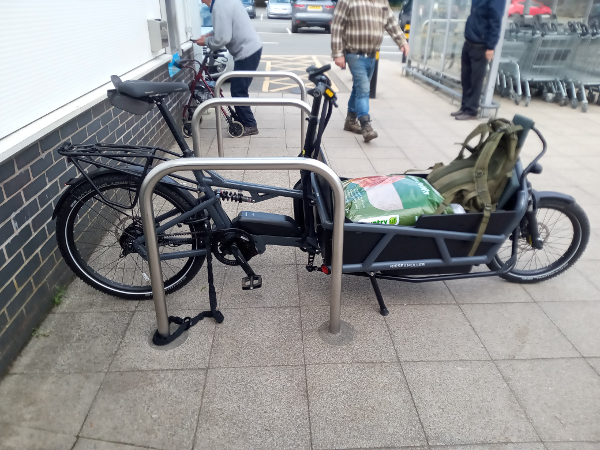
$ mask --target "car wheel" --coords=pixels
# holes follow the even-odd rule
[[[291,28],[291,32],[294,33],[298,33],[298,31],[299,27],[296,25],[292,24]]]

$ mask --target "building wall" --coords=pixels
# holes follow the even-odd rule
[[[104,100],[0,164],[0,376],[4,373],[30,337],[33,329],[38,326],[53,306],[53,297],[57,287],[66,287],[72,280],[73,274],[63,261],[56,244],[54,222],[51,218],[55,206],[65,188],[65,182],[76,175],[76,169],[54,150],[64,141],[89,144],[99,142],[168,147],[175,142],[172,136],[156,107],[144,116],[136,116],[113,107],[108,100]],[[169,96],[167,105],[180,126],[181,120],[180,111],[188,95],[184,93]],[[142,78],[148,81],[170,81],[166,63]],[[172,77],[174,81],[189,82],[189,74],[182,71]]]

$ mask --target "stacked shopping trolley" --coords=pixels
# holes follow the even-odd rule
[[[541,95],[546,102],[555,102],[562,106],[570,103],[574,109],[581,103],[583,113],[587,111],[589,102],[595,101],[600,104],[599,88],[600,84],[600,35],[595,27],[591,32],[586,25],[569,23],[565,28],[555,23],[538,28],[524,29],[518,26],[511,26],[505,34],[499,68],[497,83],[497,90],[504,97],[510,96],[518,105],[524,95],[526,107],[529,103],[532,95]]]

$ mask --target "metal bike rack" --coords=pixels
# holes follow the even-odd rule
[[[286,77],[295,81],[298,85],[300,89],[300,97],[303,102],[307,102],[307,92],[303,81],[298,75],[292,72],[282,71],[277,72],[269,71],[233,71],[220,76],[216,82],[214,91],[218,97],[220,94],[222,86],[226,80],[233,78],[259,78],[282,77]],[[222,128],[221,130],[222,118],[218,113],[216,116],[217,136],[218,148],[222,148]],[[301,141],[300,148],[302,149],[304,142],[303,140],[306,133],[306,127],[305,114],[303,110],[301,114]]]
[[[214,98],[201,103],[199,107],[194,112],[191,123],[193,144],[194,153],[196,157],[200,157],[200,120],[203,113],[210,108],[215,108],[217,123],[217,135],[218,153],[219,157],[224,157],[222,142],[222,129],[220,123],[220,114],[219,107],[224,106],[293,106],[301,109],[303,113],[310,115],[310,107],[306,102],[294,99],[276,98],[239,98],[235,97],[231,98]],[[301,135],[301,143],[300,150],[302,150],[304,142],[303,139],[304,131]],[[302,125],[305,126],[303,118],[304,114],[301,115]]]
[[[155,185],[165,176],[175,171],[195,170],[307,170],[321,175],[330,185],[334,195],[332,263],[329,332],[334,335],[340,333],[342,258],[343,254],[344,222],[345,217],[344,206],[344,194],[340,179],[331,168],[320,162],[309,158],[272,157],[268,158],[192,158],[172,160],[161,164],[151,170],[142,182],[139,199],[153,296],[157,321],[158,332],[164,337],[169,336],[169,325],[158,245],[156,236],[152,196]]]

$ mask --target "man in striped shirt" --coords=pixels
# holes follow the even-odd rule
[[[348,114],[344,126],[344,130],[362,134],[366,143],[379,135],[372,129],[369,111],[370,82],[375,66],[375,54],[379,49],[383,39],[383,30],[387,31],[403,53],[407,55],[409,51],[409,47],[405,37],[391,9],[388,0],[339,0],[336,6],[331,27],[332,41],[332,56],[337,66],[343,67],[348,63],[353,79],[353,85],[348,107]]]

